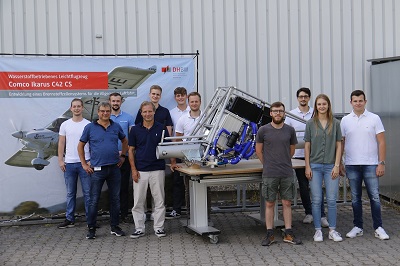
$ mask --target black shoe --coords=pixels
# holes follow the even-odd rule
[[[173,219],[180,218],[181,216],[181,214],[176,212],[174,209],[173,211],[165,216],[165,219]]]
[[[96,229],[94,227],[90,227],[92,228],[89,228],[88,233],[86,237],[88,239],[95,239],[96,237]]]
[[[115,235],[119,237],[120,236],[124,236],[126,235],[124,231],[122,231],[122,229],[118,226],[112,226],[111,228],[111,232],[109,232],[113,235]]]
[[[266,236],[262,241],[261,245],[264,246],[269,246],[275,242],[275,240],[273,232],[274,231],[270,232],[267,231],[267,235]]]
[[[159,229],[155,231],[155,235],[160,238],[161,237],[165,237],[166,235],[165,231],[163,229]]]
[[[67,219],[65,219],[65,221],[57,227],[60,229],[70,228],[75,226],[75,223],[70,221]]]
[[[294,245],[298,245],[302,244],[302,241],[294,236],[294,235],[292,231],[286,231],[284,234],[284,236],[283,241],[289,243],[293,244]]]
[[[131,234],[130,237],[131,238],[137,238],[141,237],[145,235],[145,233],[140,230],[137,230]]]

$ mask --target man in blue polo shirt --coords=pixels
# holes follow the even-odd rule
[[[156,150],[158,143],[160,143],[165,126],[154,119],[156,108],[151,102],[145,101],[141,105],[139,110],[144,121],[131,128],[129,136],[129,158],[132,174],[134,194],[134,205],[132,209],[132,213],[135,225],[135,231],[131,234],[131,238],[138,238],[145,235],[145,219],[144,205],[146,198],[148,186],[154,201],[154,224],[153,226],[156,236],[161,237],[167,236],[164,229],[165,213],[165,207],[164,203],[165,195],[164,191],[165,175],[165,160],[156,158]],[[165,137],[170,136],[166,130]]]
[[[87,239],[94,239],[96,236],[96,227],[98,204],[104,182],[106,180],[108,188],[110,205],[110,216],[111,234],[118,236],[124,236],[125,234],[119,226],[119,220],[120,202],[119,202],[121,175],[119,168],[124,163],[125,157],[128,147],[127,145],[128,141],[121,127],[118,123],[114,123],[110,118],[111,112],[111,105],[107,102],[101,102],[98,106],[98,120],[87,125],[85,127],[78,145],[78,153],[82,166],[86,172],[90,175],[91,182],[89,210],[87,220],[89,231],[87,235]],[[86,162],[84,154],[84,147],[87,142],[90,146],[90,152],[91,158],[89,163]],[[122,141],[122,150],[120,155],[118,148],[118,140]]]
[[[129,200],[133,197],[129,195],[129,186],[131,177],[129,160],[126,158],[124,162],[120,167],[121,175],[120,201],[120,214],[121,222],[129,222],[128,218]],[[133,117],[129,114],[121,110],[121,106],[123,101],[123,97],[117,92],[109,94],[109,101],[112,108],[111,115],[110,119],[119,124],[122,128],[125,135],[128,136],[130,128],[134,125],[134,121]],[[121,141],[118,141],[118,149],[121,153],[122,149],[122,145]],[[127,156],[129,155],[125,154]]]

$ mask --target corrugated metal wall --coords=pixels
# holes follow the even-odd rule
[[[233,85],[269,102],[280,100],[287,104],[289,108],[296,106],[295,91],[301,86],[309,86],[315,95],[322,92],[330,96],[334,106],[334,112],[350,112],[349,98],[350,92],[355,89],[370,90],[370,64],[367,59],[400,55],[400,15],[400,1],[396,0],[0,0],[0,53],[114,54],[137,53],[183,53],[200,52],[199,73],[199,90],[207,103],[217,86]]]

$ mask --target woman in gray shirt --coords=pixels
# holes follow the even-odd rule
[[[316,97],[314,107],[313,115],[311,119],[307,121],[304,139],[305,141],[305,173],[310,182],[310,186],[312,197],[312,211],[315,230],[314,241],[319,242],[323,241],[323,237],[321,223],[321,201],[323,196],[322,189],[322,183],[325,183],[327,205],[328,207],[329,239],[336,241],[342,241],[341,235],[335,230],[336,226],[337,208],[336,203],[339,185],[339,167],[341,156],[341,140],[342,138],[340,126],[340,122],[333,117],[330,99],[325,94],[321,94]]]

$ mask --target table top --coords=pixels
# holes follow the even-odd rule
[[[252,159],[250,160],[242,160],[237,164],[228,164],[220,166],[213,168],[209,167],[200,167],[200,169],[192,168],[188,167],[183,164],[179,164],[183,167],[175,169],[178,171],[185,174],[192,176],[215,175],[225,175],[257,173],[261,173],[263,169],[261,162],[257,159]],[[305,168],[305,161],[297,159],[292,159],[292,165],[294,169],[299,168]]]

